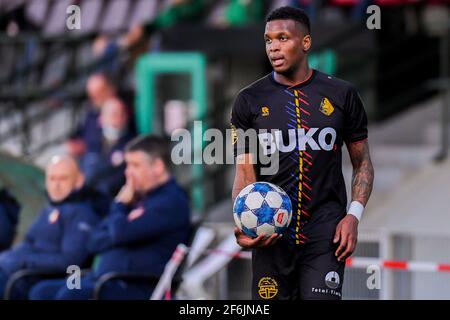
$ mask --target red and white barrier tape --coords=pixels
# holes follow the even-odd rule
[[[245,251],[231,252],[225,250],[215,249],[210,249],[205,251],[205,253],[209,255],[209,254],[224,255],[231,256],[234,258],[247,259],[251,259],[252,255],[253,254],[249,251]]]
[[[374,258],[351,257],[346,260],[346,266],[354,268],[366,268],[370,266],[376,265],[382,268],[389,269],[409,271],[426,272],[450,272],[450,264],[436,263],[432,262],[414,261],[385,260]]]
[[[450,264],[439,263],[419,261],[411,261],[389,260],[383,260],[375,258],[355,257],[351,257],[346,260],[346,266],[352,268],[366,268],[370,266],[378,266],[384,269],[389,269],[409,271],[426,272],[450,272]],[[222,254],[232,256],[234,258],[247,259],[251,259],[251,251],[229,252],[222,250],[212,249],[206,251],[206,254]]]

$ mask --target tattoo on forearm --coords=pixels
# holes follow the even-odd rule
[[[373,187],[374,175],[374,171],[370,157],[369,148],[367,140],[359,142],[347,144],[348,148],[353,167],[352,188],[352,200],[361,202],[365,206],[370,196]]]

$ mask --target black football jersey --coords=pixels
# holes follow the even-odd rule
[[[335,226],[346,212],[347,200],[344,179],[342,173],[342,143],[353,143],[367,139],[367,118],[361,98],[355,88],[349,83],[316,70],[312,70],[311,76],[302,83],[290,87],[275,81],[273,72],[241,90],[236,98],[232,111],[231,119],[235,155],[251,152],[255,154],[256,162],[255,167],[258,181],[266,181],[279,186],[289,195],[293,206],[293,214],[290,226],[284,235],[291,243],[300,245],[312,240],[331,239],[334,235]],[[257,152],[251,148],[250,140],[241,134],[249,129],[255,129],[257,136]],[[278,171],[268,173],[263,171],[273,165],[266,160],[271,157],[278,163]]]

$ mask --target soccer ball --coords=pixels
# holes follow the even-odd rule
[[[242,230],[244,234],[254,238],[264,233],[267,238],[274,233],[283,233],[289,225],[292,217],[292,205],[289,197],[283,189],[273,184],[266,182],[255,182],[245,187],[238,195],[235,200],[233,208],[233,214],[235,222],[238,228]]]

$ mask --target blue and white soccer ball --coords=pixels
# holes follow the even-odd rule
[[[236,198],[233,207],[233,214],[236,225],[240,229],[247,235],[254,238],[264,233],[267,238],[274,233],[283,233],[290,224],[292,216],[292,205],[289,197],[283,189],[273,184],[266,182],[255,182],[243,188]]]

